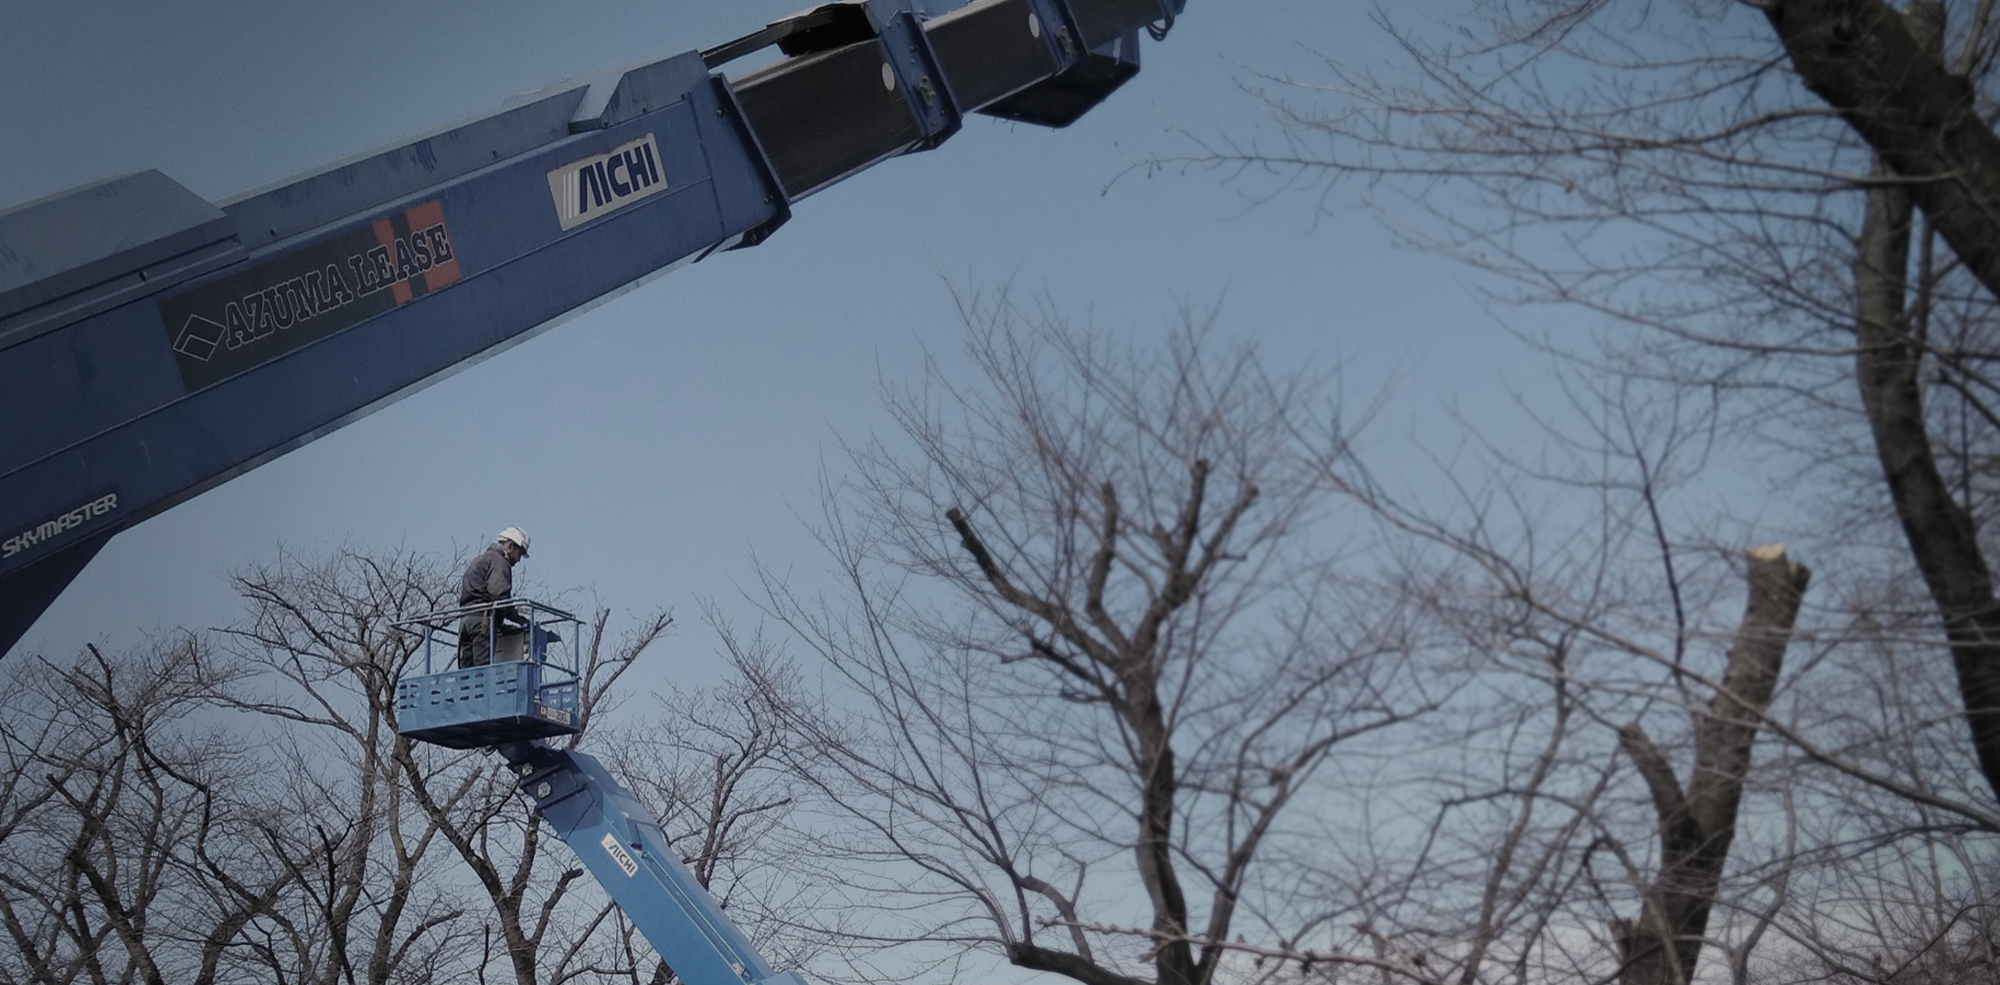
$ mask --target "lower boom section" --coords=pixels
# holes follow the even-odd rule
[[[793,973],[775,973],[675,854],[653,816],[594,758],[577,752],[545,748],[523,743],[499,747],[536,811],[572,849],[681,981],[694,985],[807,985]]]

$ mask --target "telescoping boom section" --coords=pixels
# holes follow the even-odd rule
[[[119,176],[0,212],[0,576],[0,653],[11,646],[112,535],[675,265],[762,241],[787,220],[793,203],[886,158],[938,146],[972,111],[1056,127],[1067,125],[1138,71],[1138,33],[1164,34],[1185,0],[862,0],[819,7],[732,42],[535,93],[495,113],[235,199],[213,204],[154,170]],[[734,59],[776,46],[780,60],[733,78],[720,70]]]
[[[795,973],[774,971],[671,849],[657,822],[596,759],[581,753],[521,743],[500,748],[537,813],[560,835],[682,982],[695,985],[805,985]]]
[[[583,726],[575,650],[580,622],[569,613],[529,600],[511,599],[498,603],[439,611],[400,622],[395,627],[420,639],[417,655],[423,673],[406,674],[397,684],[398,733],[406,737],[455,749],[496,748],[534,810],[569,846],[678,977],[689,985],[805,985],[797,975],[775,972],[673,852],[654,816],[591,755],[548,746],[548,740],[579,734]],[[488,620],[504,608],[522,624],[473,636],[485,645],[461,652],[457,632],[468,621]]]

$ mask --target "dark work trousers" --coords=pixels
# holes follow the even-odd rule
[[[488,611],[468,615],[462,618],[458,647],[458,665],[463,668],[487,665],[491,660],[492,629],[493,613]]]

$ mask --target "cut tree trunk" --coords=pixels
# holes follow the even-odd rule
[[[1722,685],[1695,727],[1695,769],[1683,787],[1667,758],[1635,723],[1620,729],[1620,743],[1647,783],[1657,809],[1661,870],[1646,892],[1638,918],[1613,921],[1612,932],[1622,965],[1623,985],[1688,985],[1692,978],[1731,842],[1744,783],[1762,717],[1770,703],[1810,576],[1809,569],[1788,559],[1783,545],[1773,544],[1748,551],[1748,607],[1729,651]]]

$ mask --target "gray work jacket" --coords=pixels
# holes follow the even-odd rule
[[[497,543],[489,547],[469,564],[461,579],[458,604],[463,606],[489,603],[512,597],[512,564]]]

